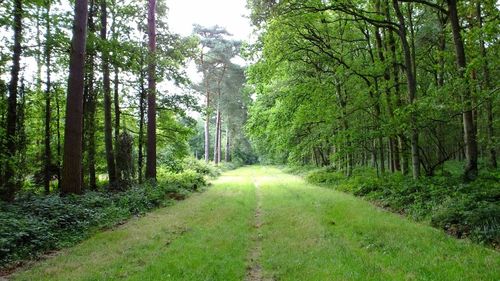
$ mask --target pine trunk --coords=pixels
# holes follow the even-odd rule
[[[63,166],[61,188],[63,194],[75,193],[73,194],[82,194],[82,188],[81,166],[82,158],[82,141],[83,103],[84,75],[86,36],[88,5],[88,0],[76,1],[73,29],[73,37],[71,46],[70,59],[66,113],[65,136],[63,159]]]
[[[148,15],[148,35],[149,41],[148,78],[148,105],[147,116],[148,120],[147,133],[147,153],[146,174],[146,178],[156,180],[156,77],[156,22],[155,18],[156,10],[156,0],[149,0]]]

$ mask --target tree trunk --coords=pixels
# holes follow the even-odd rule
[[[102,55],[103,86],[104,98],[104,123],[105,145],[108,175],[110,188],[116,188],[117,180],[116,167],[113,149],[111,102],[110,74],[109,63],[109,51],[107,46],[104,46],[101,51]],[[101,32],[100,37],[105,43],[107,40],[107,9],[106,0],[100,0],[101,12]]]
[[[146,178],[156,180],[156,76],[156,22],[155,18],[156,10],[156,0],[149,0],[148,15],[148,27],[149,49],[148,72],[148,108],[147,115],[148,119],[147,138],[147,155],[146,174]]]
[[[205,98],[205,114],[206,114],[205,118],[204,137],[205,137],[204,141],[205,159],[206,163],[208,163],[210,159],[209,152],[210,154],[210,99],[210,95],[209,82],[204,65],[204,57],[203,50],[200,55],[200,59],[203,71],[203,75],[205,82],[205,89],[206,93]]]
[[[469,83],[466,83],[466,89],[462,89],[463,117],[464,140],[465,146],[466,165],[464,172],[464,177],[468,180],[472,180],[476,178],[478,173],[478,158],[477,135],[474,124],[472,108],[472,96]],[[460,31],[459,21],[456,0],[447,0],[448,6],[448,14],[452,31],[456,54],[456,59],[461,79],[466,79],[466,67],[467,67],[465,51]]]
[[[4,185],[0,194],[1,199],[5,201],[12,201],[18,188],[15,176],[15,162],[14,164],[16,153],[16,131],[17,109],[17,101],[20,65],[20,58],[22,50],[21,46],[22,36],[22,20],[23,12],[21,0],[14,0],[14,22],[13,20],[14,38],[13,55],[11,73],[11,79],[9,85],[9,91],[7,115],[6,144],[6,156],[7,160],[5,165],[4,174]]]
[[[44,188],[46,194],[50,193],[51,167],[51,147],[50,143],[51,135],[50,127],[51,117],[51,104],[50,106],[51,98],[51,46],[49,42],[51,36],[50,15],[50,2],[48,2],[46,9],[46,33],[45,50],[46,72],[46,79],[45,102],[45,136],[44,143],[45,141],[44,164]]]
[[[218,140],[218,145],[217,156],[219,164],[221,162],[222,142],[222,118],[220,110],[219,111],[219,118],[218,116],[219,121],[219,125],[218,135],[219,133]]]
[[[86,105],[84,106],[86,119],[85,124],[85,130],[87,145],[86,144],[87,162],[87,170],[89,178],[89,187],[92,191],[97,189],[95,161],[96,153],[95,132],[96,126],[95,122],[96,108],[96,93],[94,86],[95,55],[96,55],[95,45],[93,45],[87,53],[87,71],[86,88],[87,94]],[[91,0],[90,5],[90,9],[88,17],[88,25],[89,33],[95,33],[96,31],[94,20],[96,9],[95,4],[95,0]]]
[[[220,118],[221,118],[220,106],[219,101],[218,101],[216,113],[216,124],[214,152],[214,162],[217,166],[220,160],[220,148],[221,142],[220,138],[221,134],[220,133],[221,127],[221,122]],[[220,93],[218,98],[220,99]]]
[[[210,131],[209,133],[210,127],[210,108],[209,110],[210,94],[208,90],[207,89],[206,98],[206,111],[205,128],[204,126],[205,135],[204,133],[205,139],[205,146],[204,144],[205,152],[205,159],[206,163],[208,163],[210,159],[209,160],[210,146]]]
[[[64,152],[61,192],[65,194],[71,193],[82,194],[81,170],[82,154],[82,131],[83,109],[84,72],[85,56],[88,4],[87,0],[76,1],[73,29],[73,37],[71,46],[70,59],[66,113]]]
[[[413,71],[412,56],[410,48],[408,43],[407,36],[405,21],[400,9],[398,0],[393,0],[393,6],[395,10],[399,23],[398,34],[400,38],[402,44],[404,56],[405,66],[407,81],[407,87],[410,106],[414,104],[416,99],[416,92],[417,92],[415,75]],[[410,124],[411,128],[410,134],[412,165],[413,178],[416,179],[420,176],[420,163],[418,147],[419,132],[417,127],[417,123],[416,114],[412,111],[410,118]]]
[[[230,161],[230,136],[229,125],[227,125],[227,119],[226,121],[226,137],[225,154],[225,161],[226,163]]]
[[[143,71],[141,70],[140,78],[139,109],[140,118],[139,121],[139,125],[138,148],[138,180],[141,185],[143,182],[143,155],[144,133],[145,111],[146,90],[144,83],[145,76]]]
[[[119,90],[119,69],[116,65],[114,71],[114,108],[115,118],[114,122],[115,128],[114,133],[115,143],[118,143],[118,141],[120,133],[120,111]]]
[[[119,91],[119,70],[117,66],[115,64],[114,71],[114,111],[115,115],[114,124],[114,130],[115,152],[116,150],[115,160],[117,161],[120,148],[119,147],[120,141],[119,143],[120,129],[120,114]],[[117,164],[116,168],[116,172],[118,181],[122,181],[122,172],[118,164],[120,163],[115,163]]]

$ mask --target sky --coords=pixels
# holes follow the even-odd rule
[[[187,36],[192,34],[193,24],[199,24],[203,26],[211,26],[218,25],[224,27],[231,34],[233,39],[244,41],[251,41],[252,29],[250,21],[247,17],[249,13],[246,7],[246,0],[164,0],[169,8],[168,17],[169,28],[172,32]],[[197,72],[194,62],[188,64],[187,73],[190,79],[195,83],[201,81],[201,74]],[[183,90],[178,88],[171,83],[167,83],[166,87],[171,92],[178,92]],[[245,64],[244,59],[233,59],[233,63],[237,63],[241,65]],[[199,117],[198,113],[189,111],[189,115],[195,118]]]
[[[193,24],[199,24],[203,26],[211,26],[218,25],[224,27],[231,34],[233,39],[244,41],[251,41],[252,29],[250,21],[248,18],[249,11],[246,7],[246,0],[164,0],[169,8],[168,17],[169,28],[172,32],[187,36],[192,34]],[[188,66],[187,71],[189,77],[195,83],[201,81],[201,74],[196,72],[196,67],[192,61]],[[239,57],[232,60],[236,64],[244,65],[245,61]]]
[[[168,7],[169,7],[168,20],[171,30],[182,35],[187,35],[191,34],[193,24],[199,24],[205,26],[209,26],[218,25],[226,28],[232,34],[234,39],[249,41],[252,29],[249,19],[244,17],[250,13],[246,8],[246,0],[165,0]]]

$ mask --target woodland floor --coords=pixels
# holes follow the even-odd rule
[[[457,240],[430,226],[416,223],[378,208],[363,200],[346,194],[308,184],[299,177],[286,174],[273,167],[253,166],[224,173],[206,192],[196,194],[174,206],[161,209],[114,229],[100,233],[74,247],[65,250],[11,276],[13,280],[216,280],[224,281],[241,280],[308,280],[500,280],[500,253],[464,240]]]

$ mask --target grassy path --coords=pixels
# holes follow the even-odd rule
[[[193,196],[171,207],[161,209],[142,218],[136,219],[114,230],[103,232],[84,242],[13,276],[14,280],[216,280],[224,281],[239,280],[292,280],[296,281],[337,280],[500,280],[500,253],[463,241],[456,240],[431,227],[414,223],[398,216],[379,209],[364,201],[345,194],[307,184],[301,179],[269,167],[248,167],[225,173],[208,191]]]

